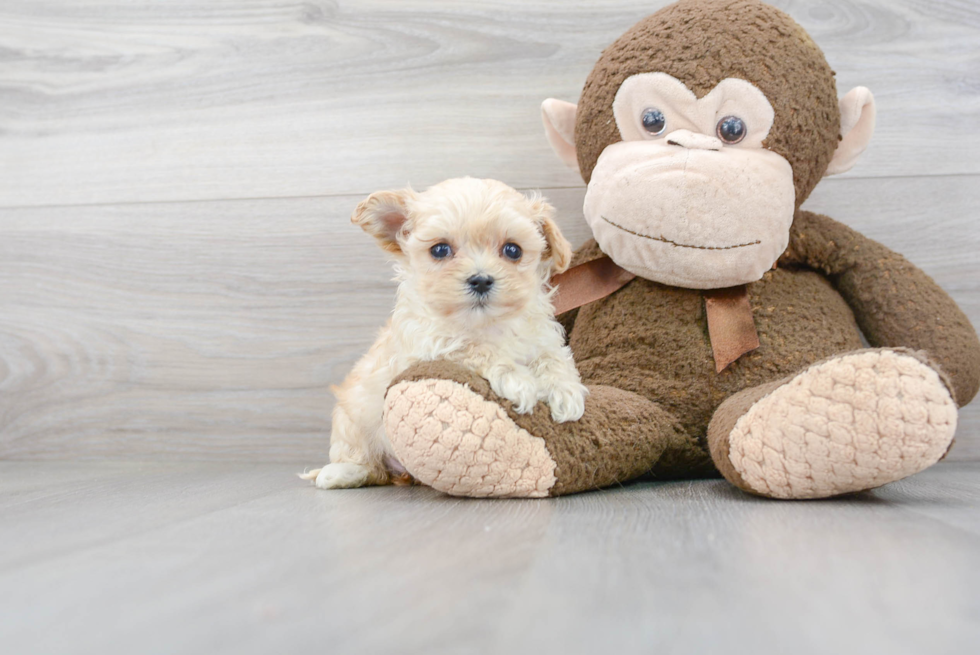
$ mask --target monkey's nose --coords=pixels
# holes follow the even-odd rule
[[[492,287],[494,282],[494,278],[484,275],[474,275],[467,279],[467,282],[472,292],[481,296],[486,295]]]
[[[678,129],[671,133],[666,138],[666,144],[680,146],[689,149],[696,149],[717,151],[722,149],[723,144],[719,138],[715,137],[693,132],[685,129]]]

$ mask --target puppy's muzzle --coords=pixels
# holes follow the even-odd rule
[[[467,283],[471,292],[480,297],[486,296],[490,291],[494,283],[494,278],[486,275],[475,275],[467,278]]]

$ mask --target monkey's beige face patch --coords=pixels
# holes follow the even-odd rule
[[[662,283],[691,288],[721,288],[759,280],[785,250],[795,209],[795,190],[791,165],[782,157],[761,147],[775,117],[770,103],[758,89],[744,80],[726,79],[700,100],[681,82],[663,73],[646,73],[626,79],[617,94],[613,109],[623,141],[607,147],[599,158],[590,181],[583,210],[601,248],[621,266],[642,277]]]
[[[718,138],[720,146],[760,149],[774,122],[774,110],[763,92],[747,81],[734,78],[725,79],[700,100],[682,81],[664,73],[642,73],[626,79],[618,90],[613,105],[614,114],[621,137],[626,141],[667,139],[674,131],[685,130]],[[743,137],[736,141],[732,140],[722,142],[718,125],[729,116],[740,119],[746,129]],[[660,113],[664,119],[662,125],[647,113],[649,109]]]

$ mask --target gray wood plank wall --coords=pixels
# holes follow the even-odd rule
[[[494,177],[523,189],[540,188],[555,204],[573,242],[589,235],[581,216],[582,184],[548,149],[540,123],[538,103],[550,96],[574,101],[599,52],[635,21],[666,3],[662,1],[570,3],[559,0],[292,2],[260,0],[184,3],[107,0],[5,0],[0,7],[0,459],[137,458],[321,461],[325,454],[332,401],[328,392],[370,342],[390,308],[393,290],[384,257],[347,219],[355,203],[370,191],[410,183],[419,188],[458,175]],[[860,83],[875,91],[879,126],[873,145],[853,172],[823,182],[806,206],[831,215],[902,252],[938,280],[980,326],[980,4],[973,0],[779,1],[818,41],[836,71],[840,93]],[[980,459],[980,405],[964,410],[954,459]]]

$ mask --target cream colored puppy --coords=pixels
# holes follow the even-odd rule
[[[441,359],[456,361],[485,377],[497,394],[511,401],[519,414],[532,412],[538,400],[546,400],[555,422],[577,420],[583,415],[586,389],[581,383],[560,324],[555,321],[548,281],[551,275],[567,269],[572,249],[553,221],[553,208],[538,198],[528,198],[499,181],[462,178],[445,181],[419,194],[409,189],[374,193],[358,205],[351,219],[379,241],[380,245],[394,256],[398,290],[394,312],[374,345],[335,391],[337,402],[333,414],[329,465],[301,476],[326,489],[388,483],[391,450],[381,422],[385,392],[395,376],[417,361]]]

